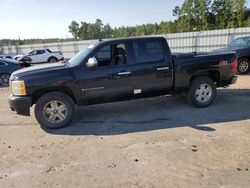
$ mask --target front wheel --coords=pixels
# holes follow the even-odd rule
[[[73,119],[75,112],[75,105],[72,99],[67,95],[63,93],[59,92],[51,92],[44,95],[38,100],[36,105],[35,108],[35,116],[40,125],[47,128],[51,129],[55,129],[64,127],[70,124]]]
[[[238,74],[239,74],[243,75],[248,73],[250,69],[250,60],[245,58],[243,58],[239,60],[238,63],[238,68],[237,66]]]
[[[207,77],[201,77],[192,81],[189,91],[187,95],[187,98],[190,103],[197,107],[204,107],[208,106],[213,103],[216,97],[217,93],[216,85],[215,85],[214,81]]]

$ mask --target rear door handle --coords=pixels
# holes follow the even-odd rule
[[[161,67],[159,68],[155,69],[158,71],[169,70],[169,67]]]
[[[122,72],[118,73],[118,75],[130,75],[132,73],[130,72]]]

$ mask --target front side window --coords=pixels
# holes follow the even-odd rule
[[[127,52],[125,44],[113,44],[111,45],[107,45],[101,48],[94,56],[96,59],[98,63],[98,67],[111,66],[119,65],[123,65],[127,64]]]
[[[135,60],[136,64],[140,64],[154,62],[159,62],[164,60],[164,49],[160,41],[135,41],[137,42],[133,42],[133,48]]]
[[[31,52],[27,55],[37,55],[37,51],[36,50]]]

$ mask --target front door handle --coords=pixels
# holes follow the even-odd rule
[[[121,72],[117,74],[121,76],[122,75],[130,75],[132,73],[130,72]]]
[[[159,68],[155,69],[158,71],[169,70],[169,67],[161,67]]]

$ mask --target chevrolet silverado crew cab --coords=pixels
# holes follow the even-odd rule
[[[218,87],[224,87],[236,82],[237,78],[235,74],[237,67],[236,53],[226,53],[202,56],[196,56],[192,54],[172,54],[165,38],[159,37],[144,37],[142,38],[132,38],[105,40],[101,40],[84,49],[71,59],[62,63],[43,65],[28,68],[14,72],[11,76],[11,94],[9,98],[9,104],[11,109],[21,115],[30,116],[30,107],[35,105],[35,116],[40,125],[47,128],[59,128],[69,125],[74,116],[76,106],[88,105],[107,102],[126,100],[135,98],[173,94],[179,92],[185,92],[190,103],[198,107],[205,107],[211,104],[216,97],[216,92]]]

